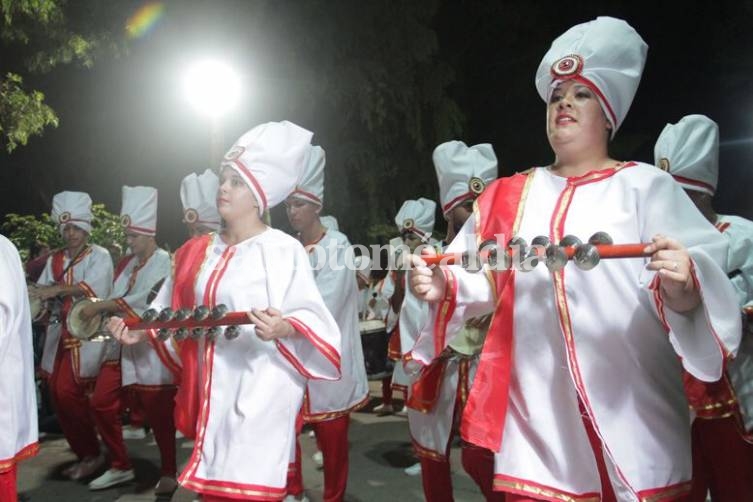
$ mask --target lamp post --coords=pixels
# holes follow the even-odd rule
[[[223,155],[222,117],[236,105],[240,96],[240,78],[230,66],[219,61],[211,60],[204,60],[196,63],[188,68],[184,78],[184,91],[187,99],[195,109],[209,120],[210,134],[210,166],[218,166]]]

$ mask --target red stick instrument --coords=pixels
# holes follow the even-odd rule
[[[598,253],[600,259],[610,259],[627,258],[646,257],[652,255],[643,251],[650,243],[636,243],[634,244],[601,244],[592,246]],[[428,265],[437,265],[442,264],[451,265],[461,263],[468,254],[455,253],[428,256],[420,256]],[[570,260],[578,250],[578,246],[569,246],[562,248]],[[490,254],[490,250],[480,250],[477,255],[483,261],[487,260]],[[534,247],[537,251],[537,255],[542,258],[546,257],[544,247]],[[512,255],[512,249],[508,247],[506,250],[508,255]]]
[[[153,321],[146,321],[137,317],[132,317],[124,318],[124,323],[130,330],[161,329],[176,329],[180,328],[211,327],[252,324],[247,312],[229,312],[221,317],[216,319],[212,318],[207,318],[203,320],[198,320],[192,317],[180,320],[174,318],[166,321],[155,320]]]

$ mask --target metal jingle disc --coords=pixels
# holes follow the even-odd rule
[[[195,340],[197,340],[205,336],[206,332],[206,329],[201,327],[196,327],[191,330],[191,332],[190,337]]]
[[[548,236],[542,235],[538,236],[537,236],[531,241],[531,246],[541,246],[545,248],[549,246],[551,243],[551,241]]]
[[[568,234],[563,237],[558,246],[567,247],[576,246],[582,243],[581,239],[574,235]]]
[[[555,272],[561,270],[566,266],[568,259],[566,252],[562,246],[551,245],[547,248],[546,255],[546,259],[545,263],[550,272]]]
[[[228,340],[232,340],[236,338],[240,335],[241,330],[239,326],[234,325],[232,326],[228,326],[224,331],[224,337]]]
[[[594,245],[613,245],[613,240],[609,234],[602,231],[600,231],[595,233],[589,238],[588,243]]]
[[[175,320],[182,321],[189,319],[193,315],[193,311],[191,309],[187,308],[182,308],[175,312],[174,317]]]
[[[600,262],[600,258],[597,248],[592,244],[582,244],[577,246],[573,257],[574,264],[580,269],[586,271],[593,269]]]
[[[208,318],[210,314],[210,310],[207,306],[201,305],[195,308],[193,314],[193,318],[198,321],[202,321]]]
[[[487,254],[486,255],[482,262],[484,262],[492,268],[496,268],[498,263],[499,257],[499,247],[496,241],[492,239],[482,242],[479,248],[479,252],[480,258],[482,254]]]
[[[157,338],[158,340],[163,342],[169,339],[171,335],[170,330],[165,328],[162,328],[158,330],[157,334]]]
[[[219,334],[220,329],[217,327],[210,327],[206,332],[206,338],[211,341],[215,340]]]
[[[173,317],[174,317],[175,313],[171,308],[165,308],[159,313],[158,317],[159,321],[164,322],[170,321]]]
[[[190,330],[188,328],[182,327],[176,330],[173,336],[174,340],[179,341],[180,341],[184,340],[188,338],[190,334]]]
[[[143,312],[141,316],[141,320],[145,322],[152,322],[157,318],[159,314],[158,310],[151,308]]]
[[[211,310],[210,317],[215,320],[221,319],[223,317],[228,313],[228,309],[226,305],[222,304],[220,304],[216,306]]]

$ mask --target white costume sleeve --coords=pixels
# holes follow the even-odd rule
[[[668,175],[654,177],[650,189],[642,191],[644,197],[639,206],[642,241],[647,242],[656,234],[662,234],[678,241],[686,247],[692,259],[694,278],[701,294],[702,304],[691,312],[679,314],[664,306],[659,294],[658,275],[653,272],[650,286],[658,315],[668,330],[671,343],[682,360],[684,368],[695,377],[704,381],[716,381],[721,377],[726,355],[736,353],[741,338],[741,321],[735,292],[723,269],[726,263],[728,247],[725,238],[702,215],[695,207],[679,185]]]
[[[335,380],[340,377],[341,334],[335,320],[325,304],[314,277],[309,259],[302,245],[295,245],[293,260],[293,269],[284,291],[270,287],[270,306],[279,310],[297,331],[292,337],[276,340],[278,348],[297,371],[308,378],[316,379]],[[276,282],[275,271],[290,267],[289,253],[281,251],[277,253],[267,253],[265,258],[270,286]],[[337,297],[333,292],[332,300]],[[349,274],[354,272],[345,269]]]
[[[89,297],[108,298],[112,287],[113,279],[113,266],[111,258],[109,254],[105,249],[98,246],[94,246],[91,252],[92,253],[84,273],[84,278],[77,284],[85,291],[85,295]]]
[[[347,246],[338,246],[335,253],[327,257],[327,261],[315,275],[315,281],[324,302],[328,309],[336,319],[347,303],[352,291],[350,283],[352,278],[350,276],[356,273],[346,266],[346,253],[351,253],[349,259],[351,264],[354,261],[352,249],[349,245]]]
[[[35,454],[37,449],[37,413],[31,325],[25,276],[18,253],[13,244],[4,237],[0,236],[0,284],[4,284],[0,291],[0,368],[3,368],[3,376],[0,380],[0,394],[3,403],[0,409],[0,472],[12,467],[17,461]]]

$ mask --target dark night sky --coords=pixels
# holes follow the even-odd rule
[[[61,66],[50,74],[27,80],[41,90],[60,117],[60,127],[48,130],[11,154],[1,154],[0,214],[48,212],[52,194],[62,190],[83,190],[115,212],[120,210],[120,188],[123,184],[156,186],[160,191],[160,240],[176,245],[183,239],[179,210],[178,186],[183,175],[210,167],[208,124],[187,106],[180,91],[180,73],[196,56],[218,54],[239,68],[248,92],[236,111],[222,122],[225,147],[249,128],[263,121],[289,119],[317,132],[316,104],[298,110],[289,107],[301,76],[284,72],[277,58],[286,40],[300,35],[267,28],[263,35],[254,31],[250,2],[213,2],[169,1],[164,17],[151,33],[132,43],[128,57],[98,60],[92,70]],[[434,19],[440,47],[438,56],[453,65],[457,80],[449,90],[466,115],[465,143],[492,142],[506,174],[553,160],[544,134],[544,107],[533,86],[534,72],[553,38],[571,26],[603,14],[625,18],[649,44],[648,62],[634,104],[613,145],[613,153],[627,152],[636,160],[653,161],[653,143],[664,125],[690,113],[705,113],[719,123],[722,138],[720,183],[716,203],[718,212],[740,214],[753,219],[752,185],[753,135],[753,23],[751,2],[572,2],[543,3],[460,1],[445,0]],[[337,180],[327,180],[328,197],[337,197]],[[430,158],[426,158],[426,177],[433,178]],[[30,169],[36,174],[30,183],[21,173]],[[323,148],[337,148],[324,142],[337,138],[320,138]]]

